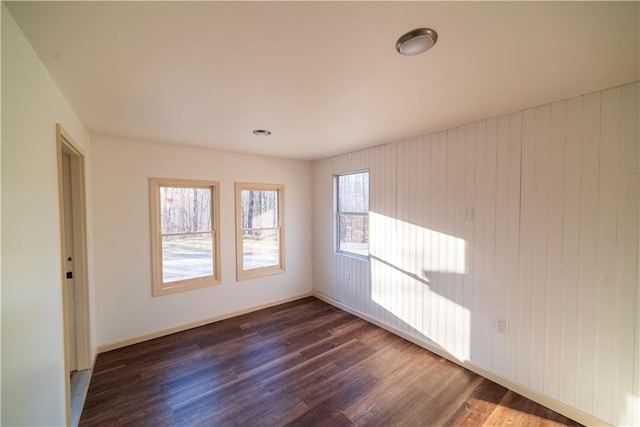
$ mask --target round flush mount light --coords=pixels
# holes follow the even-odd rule
[[[436,31],[426,28],[419,28],[406,33],[400,37],[396,43],[396,49],[400,54],[410,56],[417,55],[425,52],[432,47],[437,42],[438,36]]]
[[[266,137],[272,134],[271,133],[269,130],[261,129],[255,129],[257,130],[253,130],[253,134],[260,137]]]

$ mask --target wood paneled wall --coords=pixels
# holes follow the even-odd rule
[[[436,345],[460,360],[468,360],[534,390],[618,426],[634,423],[634,387],[635,315],[638,288],[639,162],[638,104],[640,83],[634,83],[420,137],[314,162],[314,290],[431,345]],[[370,259],[366,261],[335,253],[334,174],[362,169],[370,170]],[[507,320],[507,334],[498,333],[498,319]]]

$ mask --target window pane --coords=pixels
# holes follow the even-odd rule
[[[184,236],[163,236],[162,241],[162,253],[163,281],[164,283],[213,275],[213,255],[212,234],[210,233]]]
[[[256,269],[257,268],[279,265],[278,234],[278,230],[274,229],[270,230],[249,230],[243,231],[243,266],[244,270]]]
[[[338,214],[338,226],[339,250],[353,253],[365,256],[368,256],[368,244],[369,232],[368,215]]]
[[[160,187],[161,229],[162,234],[171,233],[198,232],[211,230],[211,189],[201,188]]]
[[[243,229],[260,228],[269,228],[278,226],[278,191],[250,190],[241,190],[241,216]]]
[[[360,212],[364,213],[368,212],[369,206],[369,172],[356,173],[338,176],[338,212]]]

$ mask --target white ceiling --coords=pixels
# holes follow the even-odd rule
[[[532,2],[92,2],[8,2],[8,8],[90,133],[299,159],[317,159],[414,136],[638,80],[639,73],[639,2]],[[395,51],[395,42],[401,34],[418,27],[431,27],[440,34],[436,46],[424,55],[404,58]],[[258,127],[273,131],[269,138],[257,138],[250,132]]]

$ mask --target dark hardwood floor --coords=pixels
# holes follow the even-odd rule
[[[227,425],[250,426],[321,426],[375,425],[386,426],[502,425],[523,426],[554,425],[580,425],[564,417],[386,331],[314,298],[300,300],[98,355],[80,426],[210,426]]]

